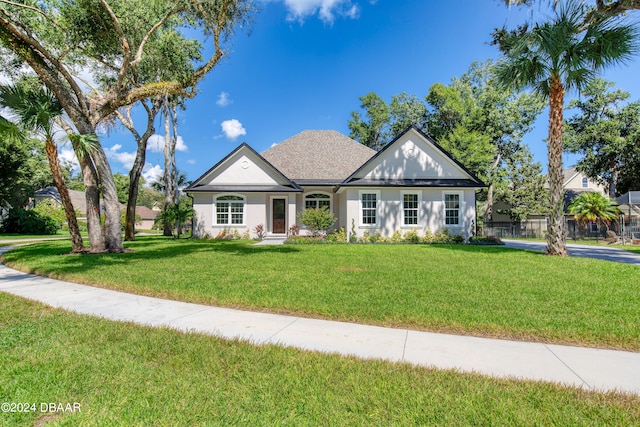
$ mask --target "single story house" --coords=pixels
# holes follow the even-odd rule
[[[378,152],[333,130],[306,130],[259,154],[244,142],[194,181],[185,191],[193,197],[195,213],[194,236],[214,236],[224,229],[253,232],[256,226],[262,225],[267,237],[286,237],[295,224],[304,234],[305,228],[297,219],[297,214],[308,208],[327,207],[337,219],[334,229],[343,227],[349,234],[353,229],[358,236],[377,233],[389,237],[397,230],[402,232],[415,230],[422,234],[428,230],[434,233],[446,227],[450,233],[470,237],[475,229],[476,207],[476,191],[486,185],[418,128],[412,126]]]
[[[144,206],[136,206],[136,215],[139,219],[136,223],[136,228],[144,230],[152,230],[156,218],[159,212]],[[62,203],[58,189],[54,186],[49,186],[35,192],[32,201],[33,208],[39,203],[45,200],[49,200],[62,207]],[[82,222],[86,221],[86,195],[84,191],[72,190],[68,190],[70,196],[71,202],[76,212],[77,218]],[[126,211],[126,205],[121,203],[119,205],[121,212]]]
[[[53,201],[57,205],[62,206],[62,201],[58,189],[54,186],[49,186],[35,192],[32,201],[32,206],[34,207],[39,203],[45,200]],[[69,197],[79,219],[86,219],[86,196],[84,191],[81,191],[68,189]]]

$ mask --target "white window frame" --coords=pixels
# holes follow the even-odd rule
[[[222,193],[214,196],[213,201],[213,226],[236,227],[241,227],[246,226],[246,196],[241,194],[231,193]],[[228,200],[230,201],[220,200],[220,201],[229,203],[228,209],[226,213],[228,215],[228,219],[227,223],[218,223],[218,200],[223,197],[229,197],[227,196],[237,197],[241,199],[242,203],[242,223],[233,223],[232,220],[234,212],[232,212],[232,208],[231,204],[234,202],[238,204],[239,200]]]
[[[329,204],[328,208],[329,212],[333,212],[333,199],[332,194],[329,193],[324,191],[310,191],[308,192],[303,194],[303,210],[307,210],[307,197],[317,194],[328,196],[328,199],[309,199],[312,200],[328,200]],[[316,206],[317,208],[317,203]]]
[[[584,188],[589,188],[589,181],[587,177],[583,177],[581,180],[581,187]]]
[[[464,193],[463,191],[457,191],[442,191],[443,215],[443,223],[444,227],[451,228],[464,228],[463,217]],[[447,224],[447,215],[446,196],[448,195],[456,195],[460,198],[458,199],[459,204],[457,209],[458,213],[458,224]]]
[[[401,221],[402,227],[410,228],[414,228],[419,226],[421,222],[421,215],[422,195],[422,191],[401,191],[401,198],[400,203],[401,217],[402,217]],[[416,218],[416,224],[406,224],[404,200],[405,195],[416,195],[417,197]]]
[[[359,223],[360,227],[378,227],[380,224],[380,190],[359,190]],[[375,223],[371,224],[370,223],[364,224],[363,208],[364,209],[362,201],[362,196],[365,194],[373,194],[376,196],[375,219]]]

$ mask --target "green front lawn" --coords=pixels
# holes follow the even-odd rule
[[[640,419],[640,397],[610,393],[595,393],[543,383],[490,379],[485,377],[416,367],[287,349],[271,345],[257,347],[245,343],[103,320],[69,313],[0,293],[0,402],[35,404],[35,412],[0,412],[0,424],[7,427],[45,424],[80,426],[161,426],[230,425],[257,426],[289,425],[332,426],[395,425],[637,425]],[[62,403],[64,408],[80,408],[75,413],[47,412],[48,403]],[[46,411],[40,412],[42,402]]]
[[[640,350],[640,271],[638,267],[582,258],[550,258],[534,252],[497,247],[482,247],[463,245],[301,245],[255,246],[245,241],[178,241],[150,236],[125,245],[132,251],[121,254],[89,255],[65,255],[70,250],[68,242],[48,242],[20,248],[4,255],[5,262],[19,269],[77,282],[142,294],[208,304],[414,329],[634,350]]]

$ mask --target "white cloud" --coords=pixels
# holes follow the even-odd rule
[[[196,164],[197,161],[194,159],[188,159],[187,162],[188,164],[192,165]]]
[[[223,132],[228,139],[232,141],[236,140],[239,136],[246,135],[246,131],[242,124],[236,119],[232,119],[230,120],[226,120],[221,123],[221,127]]]
[[[122,164],[126,170],[130,170],[132,167],[136,156],[136,152],[119,152],[122,147],[120,144],[115,144],[110,148],[106,149],[105,152],[108,158],[112,159]]]
[[[147,144],[147,150],[154,152],[164,152],[165,137],[163,135],[155,134],[148,139]],[[183,138],[180,136],[178,136],[176,144],[176,151],[184,152],[188,151],[188,146],[184,142]]]
[[[160,165],[153,165],[146,163],[143,169],[142,176],[144,177],[146,186],[150,186],[151,184],[160,180],[163,175],[164,171]]]
[[[321,20],[327,24],[333,24],[336,14],[340,16],[355,19],[359,17],[359,8],[357,4],[354,4],[352,0],[282,0],[287,8],[289,13],[287,19],[291,21],[296,21],[303,22],[306,17],[317,14]]]
[[[180,136],[177,137],[176,148],[175,146],[176,151],[184,152],[188,151],[188,147],[187,146],[184,142],[183,138]]]
[[[80,166],[76,155],[73,149],[69,148],[64,148],[60,150],[58,156],[60,161],[62,165],[70,164],[73,172],[77,174],[80,170]]]
[[[230,99],[230,98],[228,93],[224,91],[220,93],[216,102],[217,105],[221,107],[225,107],[229,105],[234,102]]]

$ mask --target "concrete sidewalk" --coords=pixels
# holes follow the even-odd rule
[[[640,353],[501,340],[424,332],[244,311],[152,298],[64,282],[23,273],[0,264],[0,291],[40,302],[59,308],[118,321],[128,321],[151,326],[164,326],[183,331],[192,331],[231,339],[236,338],[260,345],[269,343],[309,350],[355,356],[366,359],[381,359],[431,367],[479,373],[497,377],[511,377],[560,383],[598,391],[620,391],[640,394]],[[0,254],[8,249],[0,248]]]

